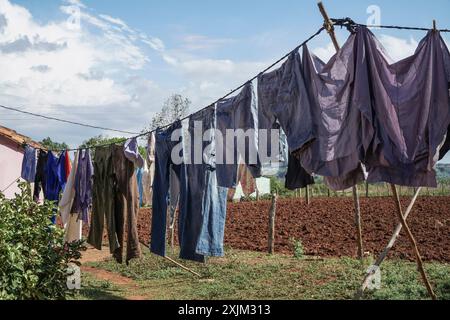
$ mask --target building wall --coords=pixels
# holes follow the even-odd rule
[[[257,178],[256,181],[257,188],[259,191],[259,195],[261,196],[265,195],[270,194],[271,190],[271,185],[270,180],[269,178],[261,177],[262,178]],[[236,189],[235,195],[234,195],[233,199],[234,201],[238,201],[243,197],[245,196],[243,192],[241,184],[239,183]],[[255,193],[249,196],[253,197],[256,197],[256,193]]]
[[[18,185],[14,181],[21,177],[21,169],[23,157],[23,151],[22,147],[12,142],[8,139],[0,136],[0,192],[4,192],[2,193],[5,194],[6,198],[10,199],[14,197],[15,193],[19,192]],[[8,186],[12,183],[13,183],[9,188]]]

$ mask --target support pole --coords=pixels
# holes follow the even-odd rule
[[[276,211],[278,195],[275,192],[272,196],[272,204],[269,213],[269,229],[268,244],[268,248],[269,254],[273,254],[275,250],[274,248],[275,246],[275,227]]]
[[[388,244],[383,251],[378,257],[374,265],[379,268],[384,261],[390,251],[394,245],[401,232],[403,226],[400,222],[397,227]],[[367,288],[370,282],[371,278],[372,272],[367,272],[360,289],[358,290],[357,297],[359,299],[362,297],[363,293]],[[421,189],[422,188],[418,188],[415,193],[404,215],[404,219],[406,220],[411,212],[420,193]]]
[[[358,256],[361,260],[363,257],[363,249],[362,236],[361,217],[359,196],[356,184],[353,188],[354,202],[355,208],[357,235]],[[321,0],[318,4],[319,9],[324,19],[324,26],[328,33],[330,37],[337,52],[340,50],[340,46],[335,35],[333,23],[329,17],[324,6]]]
[[[361,219],[360,206],[360,202],[357,188],[353,186],[353,193],[355,209],[355,223],[357,231],[357,244],[358,252],[357,250],[358,259],[362,261],[364,256],[363,247],[362,232]]]
[[[393,184],[391,184],[391,187],[394,198],[395,199],[397,216],[399,218],[403,228],[404,228],[413,248],[416,258],[419,271],[422,277],[424,283],[430,296],[434,300],[436,300],[436,296],[433,290],[423,267],[423,263],[422,258],[417,247],[416,241],[402,213],[401,205],[399,195],[398,195],[396,186]]]
[[[305,191],[306,201],[307,205],[310,205],[310,190],[309,186],[306,186]]]
[[[334,32],[334,28],[333,24],[330,19],[328,15],[322,2],[320,1],[318,4],[319,9],[323,17],[325,22],[324,26],[327,31],[329,34],[334,46],[336,51],[339,51],[340,49],[336,36]]]

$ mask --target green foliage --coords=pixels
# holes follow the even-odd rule
[[[69,148],[69,146],[65,143],[54,142],[50,137],[48,137],[46,138],[39,143],[49,150],[65,150]]]
[[[88,140],[83,142],[83,143],[80,147],[81,149],[86,148],[90,148],[95,146],[111,144],[118,143],[122,143],[127,139],[119,137],[111,138],[110,138],[99,135],[100,136],[93,137]]]
[[[32,199],[29,185],[21,183],[20,187],[22,192],[12,200],[7,200],[0,192],[0,300],[57,300],[65,299],[68,293],[67,282],[67,269],[70,262],[79,265],[78,261],[81,257],[80,251],[85,250],[83,241],[68,244],[64,242],[64,231],[51,224],[50,220],[54,213],[55,206],[48,201],[43,205],[36,204]]]
[[[304,251],[305,253],[304,247],[300,239],[291,238],[291,242],[293,246],[294,256],[294,257],[298,259],[302,259],[304,256]]]

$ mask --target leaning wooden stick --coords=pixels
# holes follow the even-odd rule
[[[164,258],[169,261],[181,268],[201,278],[202,276],[194,271],[188,268],[174,260],[169,257],[165,256]]]
[[[200,278],[202,277],[201,275],[194,271],[190,269],[178,262],[170,258],[171,257],[164,256],[163,258],[176,265],[184,270],[189,272],[195,275]],[[140,242],[142,246],[143,246],[148,249],[149,249],[149,247],[141,242]]]
[[[356,184],[353,188],[354,201],[355,211],[355,223],[357,231],[357,239],[358,257],[361,261],[363,258],[363,244],[362,235],[361,216],[359,196],[358,190]],[[321,0],[318,4],[319,9],[324,19],[324,26],[328,33],[330,37],[337,52],[340,50],[340,47],[335,34],[334,29],[333,23],[329,17]]]
[[[435,300],[437,299],[435,294],[428,279],[423,266],[423,261],[418,249],[417,244],[407,223],[402,213],[401,205],[399,196],[395,185],[391,183],[391,188],[393,193],[396,205],[396,209],[397,215],[400,220],[403,227],[404,228],[413,248],[414,252],[417,262],[418,268],[423,280],[429,294],[432,299]]]
[[[374,266],[379,268],[384,261],[390,251],[394,245],[401,232],[403,226],[400,222],[397,227],[388,244],[383,251],[378,257],[374,265]],[[356,295],[357,298],[360,299],[367,288],[371,280],[371,276],[373,275],[373,272],[367,272],[361,287],[358,291]],[[404,215],[404,219],[406,220],[411,212],[418,197],[422,188],[418,188],[415,192],[415,194],[410,203]]]

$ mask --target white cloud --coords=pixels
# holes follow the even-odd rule
[[[60,8],[63,13],[73,13],[67,5],[75,5],[81,9],[81,28],[77,30],[71,29],[65,20],[38,23],[26,8],[12,3],[8,0],[0,0],[0,90],[0,100],[2,104],[23,108],[32,112],[55,115],[62,118],[137,132],[150,122],[152,111],[157,111],[167,93],[150,81],[137,76],[150,62],[148,45],[143,42],[144,37],[152,38],[132,29],[122,20],[105,15],[95,15],[81,1],[67,0]],[[44,136],[55,134],[75,146],[90,136],[103,133],[96,131],[79,129],[75,127],[48,121],[35,121],[36,119],[14,114],[14,118],[23,118],[24,121],[10,123],[1,122],[38,139]],[[154,50],[164,48],[164,43],[158,39]],[[0,119],[11,118],[11,112],[5,117],[5,111],[0,111]]]
[[[381,43],[384,47],[389,57],[393,59],[394,61],[398,61],[414,54],[415,50],[417,49],[418,43],[412,36],[408,39],[404,39],[382,34],[378,38]]]

